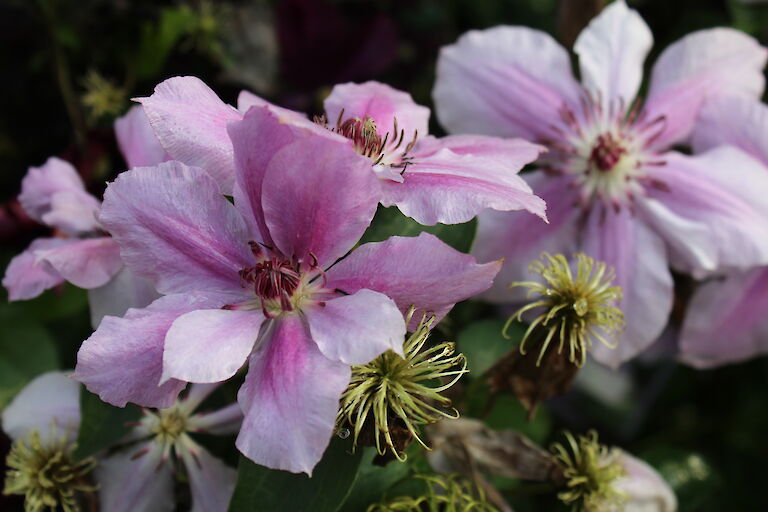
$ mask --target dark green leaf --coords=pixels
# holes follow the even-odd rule
[[[722,483],[721,477],[703,457],[699,454],[669,446],[658,446],[643,454],[643,459],[655,467],[677,495],[680,512],[692,512],[705,509],[705,505],[711,502],[719,493]]]
[[[230,506],[230,512],[289,512],[309,510],[313,512],[334,512],[340,509],[348,495],[357,477],[362,455],[362,450],[350,454],[351,441],[334,437],[320,462],[314,469],[312,479],[305,475],[269,469],[256,464],[241,456],[238,471],[238,480]]]
[[[373,465],[372,461],[377,451],[373,448],[366,448],[363,455],[358,478],[356,480],[347,499],[342,508],[342,512],[355,512],[364,511],[371,504],[382,500],[386,491],[391,487],[409,475],[410,469],[407,464],[396,461],[391,462],[384,467]]]
[[[516,347],[524,331],[522,324],[513,323],[508,331],[512,339],[507,339],[501,334],[505,321],[501,319],[484,319],[469,325],[457,335],[458,349],[467,356],[470,378],[478,378],[496,362],[500,357]]]
[[[41,325],[17,324],[11,324],[4,322],[3,328],[0,332],[0,409],[2,409],[20,389],[37,375],[59,368],[54,344],[48,332]]]
[[[129,404],[124,408],[115,407],[104,402],[97,396],[82,388],[80,397],[81,413],[81,423],[77,443],[76,458],[83,458],[91,455],[114,444],[129,432],[133,425],[141,416],[141,410],[133,404]]]
[[[371,224],[362,237],[361,243],[382,241],[392,236],[416,236],[422,232],[427,232],[433,234],[449,245],[462,252],[468,252],[474,239],[476,228],[476,220],[474,219],[466,223],[453,225],[438,224],[434,226],[423,226],[412,219],[403,215],[396,207],[379,208]]]

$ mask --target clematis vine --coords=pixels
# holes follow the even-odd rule
[[[107,317],[79,351],[76,378],[107,402],[121,407],[128,401],[151,407],[169,407],[186,382],[211,383],[229,379],[248,361],[248,373],[237,397],[245,416],[236,444],[240,451],[255,462],[272,468],[311,473],[332,436],[340,398],[350,379],[350,365],[365,364],[389,349],[402,356],[406,325],[402,314],[414,305],[419,318],[428,311],[440,320],[455,303],[489,288],[501,262],[481,265],[429,234],[362,245],[351,252],[373,217],[378,201],[376,177],[368,170],[371,162],[353,149],[311,129],[286,123],[268,107],[254,107],[240,120],[229,124],[235,164],[234,205],[225,197],[219,185],[205,170],[175,161],[123,173],[108,187],[99,220],[110,230],[130,271],[150,280],[164,296],[146,308],[130,310],[123,318]]]
[[[700,286],[691,299],[680,334],[679,347],[681,360],[697,367],[711,367],[744,360],[768,352],[768,267],[763,266],[742,272],[732,273],[721,279],[713,279]],[[735,97],[729,97],[710,102],[703,108],[691,142],[697,151],[704,151],[723,145],[731,145],[739,148],[751,155],[762,163],[764,173],[768,173],[768,107],[758,101]],[[765,201],[765,196],[756,198]]]
[[[190,386],[188,393],[169,408],[156,411],[143,409],[144,416],[127,436],[129,446],[101,460],[96,471],[96,478],[100,485],[99,496],[102,510],[131,512],[175,509],[174,475],[182,466],[188,478],[193,512],[223,512],[227,510],[236,483],[236,471],[214,456],[192,438],[189,433],[224,435],[236,433],[242,420],[242,413],[237,403],[213,412],[194,412],[219,384],[198,384]]]
[[[225,104],[199,79],[192,77],[174,77],[158,85],[152,96],[138,99],[143,105],[158,138],[170,155],[188,165],[200,166],[225,183],[232,181],[234,166],[232,143],[226,132],[227,123],[241,118],[250,107],[267,107],[285,122],[330,137],[354,148],[357,153],[368,158],[370,167],[378,178],[379,199],[384,206],[396,205],[404,214],[423,224],[467,222],[484,209],[507,211],[524,209],[545,219],[545,204],[517,174],[524,166],[537,158],[543,147],[518,139],[502,139],[485,136],[461,135],[439,138],[428,136],[429,109],[414,102],[409,94],[376,82],[337,84],[325,101],[326,114],[312,121],[302,114],[273,105],[247,91],[240,93],[237,109]]]
[[[97,325],[105,314],[123,314],[130,306],[144,306],[156,298],[157,294],[151,286],[124,269],[118,248],[96,217],[102,203],[86,191],[82,180],[72,164],[52,156],[42,167],[31,167],[23,181],[19,201],[29,216],[53,229],[53,236],[34,240],[26,250],[11,261],[3,280],[11,301],[32,299],[44,291],[67,281],[79,287],[88,289],[93,325]],[[147,119],[140,107],[134,107],[115,123],[116,138],[128,165],[160,163],[167,158],[150,128]]]
[[[510,295],[505,285],[523,278],[528,263],[542,252],[571,254],[580,251],[616,269],[616,284],[625,292],[619,305],[628,320],[617,349],[595,346],[594,358],[615,367],[634,356],[656,340],[666,323],[672,304],[672,279],[668,266],[698,275],[726,268],[744,268],[768,262],[768,202],[768,178],[754,158],[734,148],[717,148],[689,156],[671,149],[689,138],[700,108],[707,99],[724,95],[757,98],[764,90],[763,68],[768,52],[749,36],[731,29],[719,28],[692,33],[665,50],[654,65],[646,101],[637,98],[644,60],[652,45],[652,33],[639,15],[621,0],[611,3],[579,36],[574,49],[579,58],[582,84],[573,79],[568,53],[547,34],[527,28],[507,26],[470,32],[440,52],[434,96],[439,119],[450,132],[527,138],[544,144],[549,150],[538,162],[539,170],[525,176],[529,183],[548,204],[549,225],[543,225],[534,218],[489,211],[481,214],[473,253],[481,260],[505,257],[505,266],[487,298],[500,302],[521,300],[522,295]]]

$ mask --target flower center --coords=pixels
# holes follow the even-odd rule
[[[342,109],[334,127],[330,126],[324,116],[315,119],[315,121],[329,129],[353,141],[354,147],[356,152],[371,159],[374,166],[383,166],[398,169],[400,175],[405,171],[411,160],[409,154],[416,143],[418,136],[418,131],[414,131],[413,135],[409,142],[405,142],[406,136],[405,130],[399,127],[395,117],[391,131],[387,132],[382,136],[379,131],[376,121],[371,117],[343,119],[344,113]],[[381,172],[380,177],[394,179],[391,173]]]
[[[159,411],[154,422],[150,429],[156,440],[163,444],[170,445],[174,444],[181,435],[185,433],[187,429],[187,425],[188,415],[182,412],[176,407]]]
[[[623,155],[627,154],[627,149],[610,133],[606,133],[598,136],[589,158],[590,165],[600,171],[605,172],[611,172],[619,162]]]

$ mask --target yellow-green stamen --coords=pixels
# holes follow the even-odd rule
[[[498,512],[497,508],[486,500],[485,494],[481,488],[465,478],[458,475],[439,475],[416,475],[416,478],[422,479],[425,483],[427,488],[426,494],[416,497],[404,496],[382,503],[375,504],[368,507],[367,512],[420,512],[424,510],[439,510],[449,512]]]

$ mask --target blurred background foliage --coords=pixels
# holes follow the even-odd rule
[[[131,97],[149,95],[157,82],[174,75],[197,75],[233,104],[240,89],[247,88],[281,105],[313,113],[321,112],[321,101],[335,83],[376,79],[410,92],[418,102],[429,106],[438,49],[468,30],[503,24],[527,25],[550,32],[569,47],[584,24],[601,8],[603,0],[344,0],[164,1],[144,0],[2,0],[0,10],[0,267],[45,230],[24,215],[15,199],[27,168],[55,154],[73,162],[92,191],[99,194],[107,181],[124,168],[111,130],[112,121],[129,107]],[[458,404],[464,414],[484,418],[492,428],[514,428],[542,443],[550,443],[563,427],[579,431],[597,427],[603,440],[640,455],[661,471],[678,493],[681,511],[763,510],[768,456],[768,360],[761,359],[712,371],[695,371],[651,354],[615,373],[595,367],[583,372],[573,392],[547,403],[530,424],[517,400],[503,395],[487,406],[488,392],[480,374],[514,345],[501,337],[498,312],[486,304],[461,304],[440,327],[438,336],[454,339],[468,356],[473,373],[462,382],[468,397]],[[77,347],[90,333],[85,292],[66,285],[32,301],[0,305],[0,408],[33,376],[54,368],[73,368]],[[693,30],[720,25],[734,26],[768,42],[768,6],[742,4],[737,0],[629,0],[651,26],[656,42],[649,64],[670,43]],[[356,510],[407,482],[408,470],[394,464],[381,469],[368,464],[373,455],[366,451],[353,470],[358,479],[340,480],[350,494],[343,510]],[[130,410],[118,413],[84,395],[86,415],[92,443],[80,450],[92,452],[109,436],[118,436]],[[380,240],[391,234],[416,234],[422,229],[392,209],[381,209],[365,240]],[[553,510],[552,502],[513,482],[495,482],[518,511]],[[474,230],[473,223],[452,227],[438,226],[431,229],[459,250],[468,250]],[[306,481],[274,480],[265,471],[244,461],[243,471],[265,488],[300,485],[316,492]],[[213,400],[231,400],[239,383],[233,381],[214,396]],[[237,463],[225,442],[210,448]],[[20,502],[1,498],[0,510],[16,510]],[[425,461],[414,453],[409,467],[423,470]],[[239,494],[236,499],[246,508],[255,495]],[[0,455],[4,461],[9,441],[0,439]],[[433,133],[443,133],[433,118]]]

